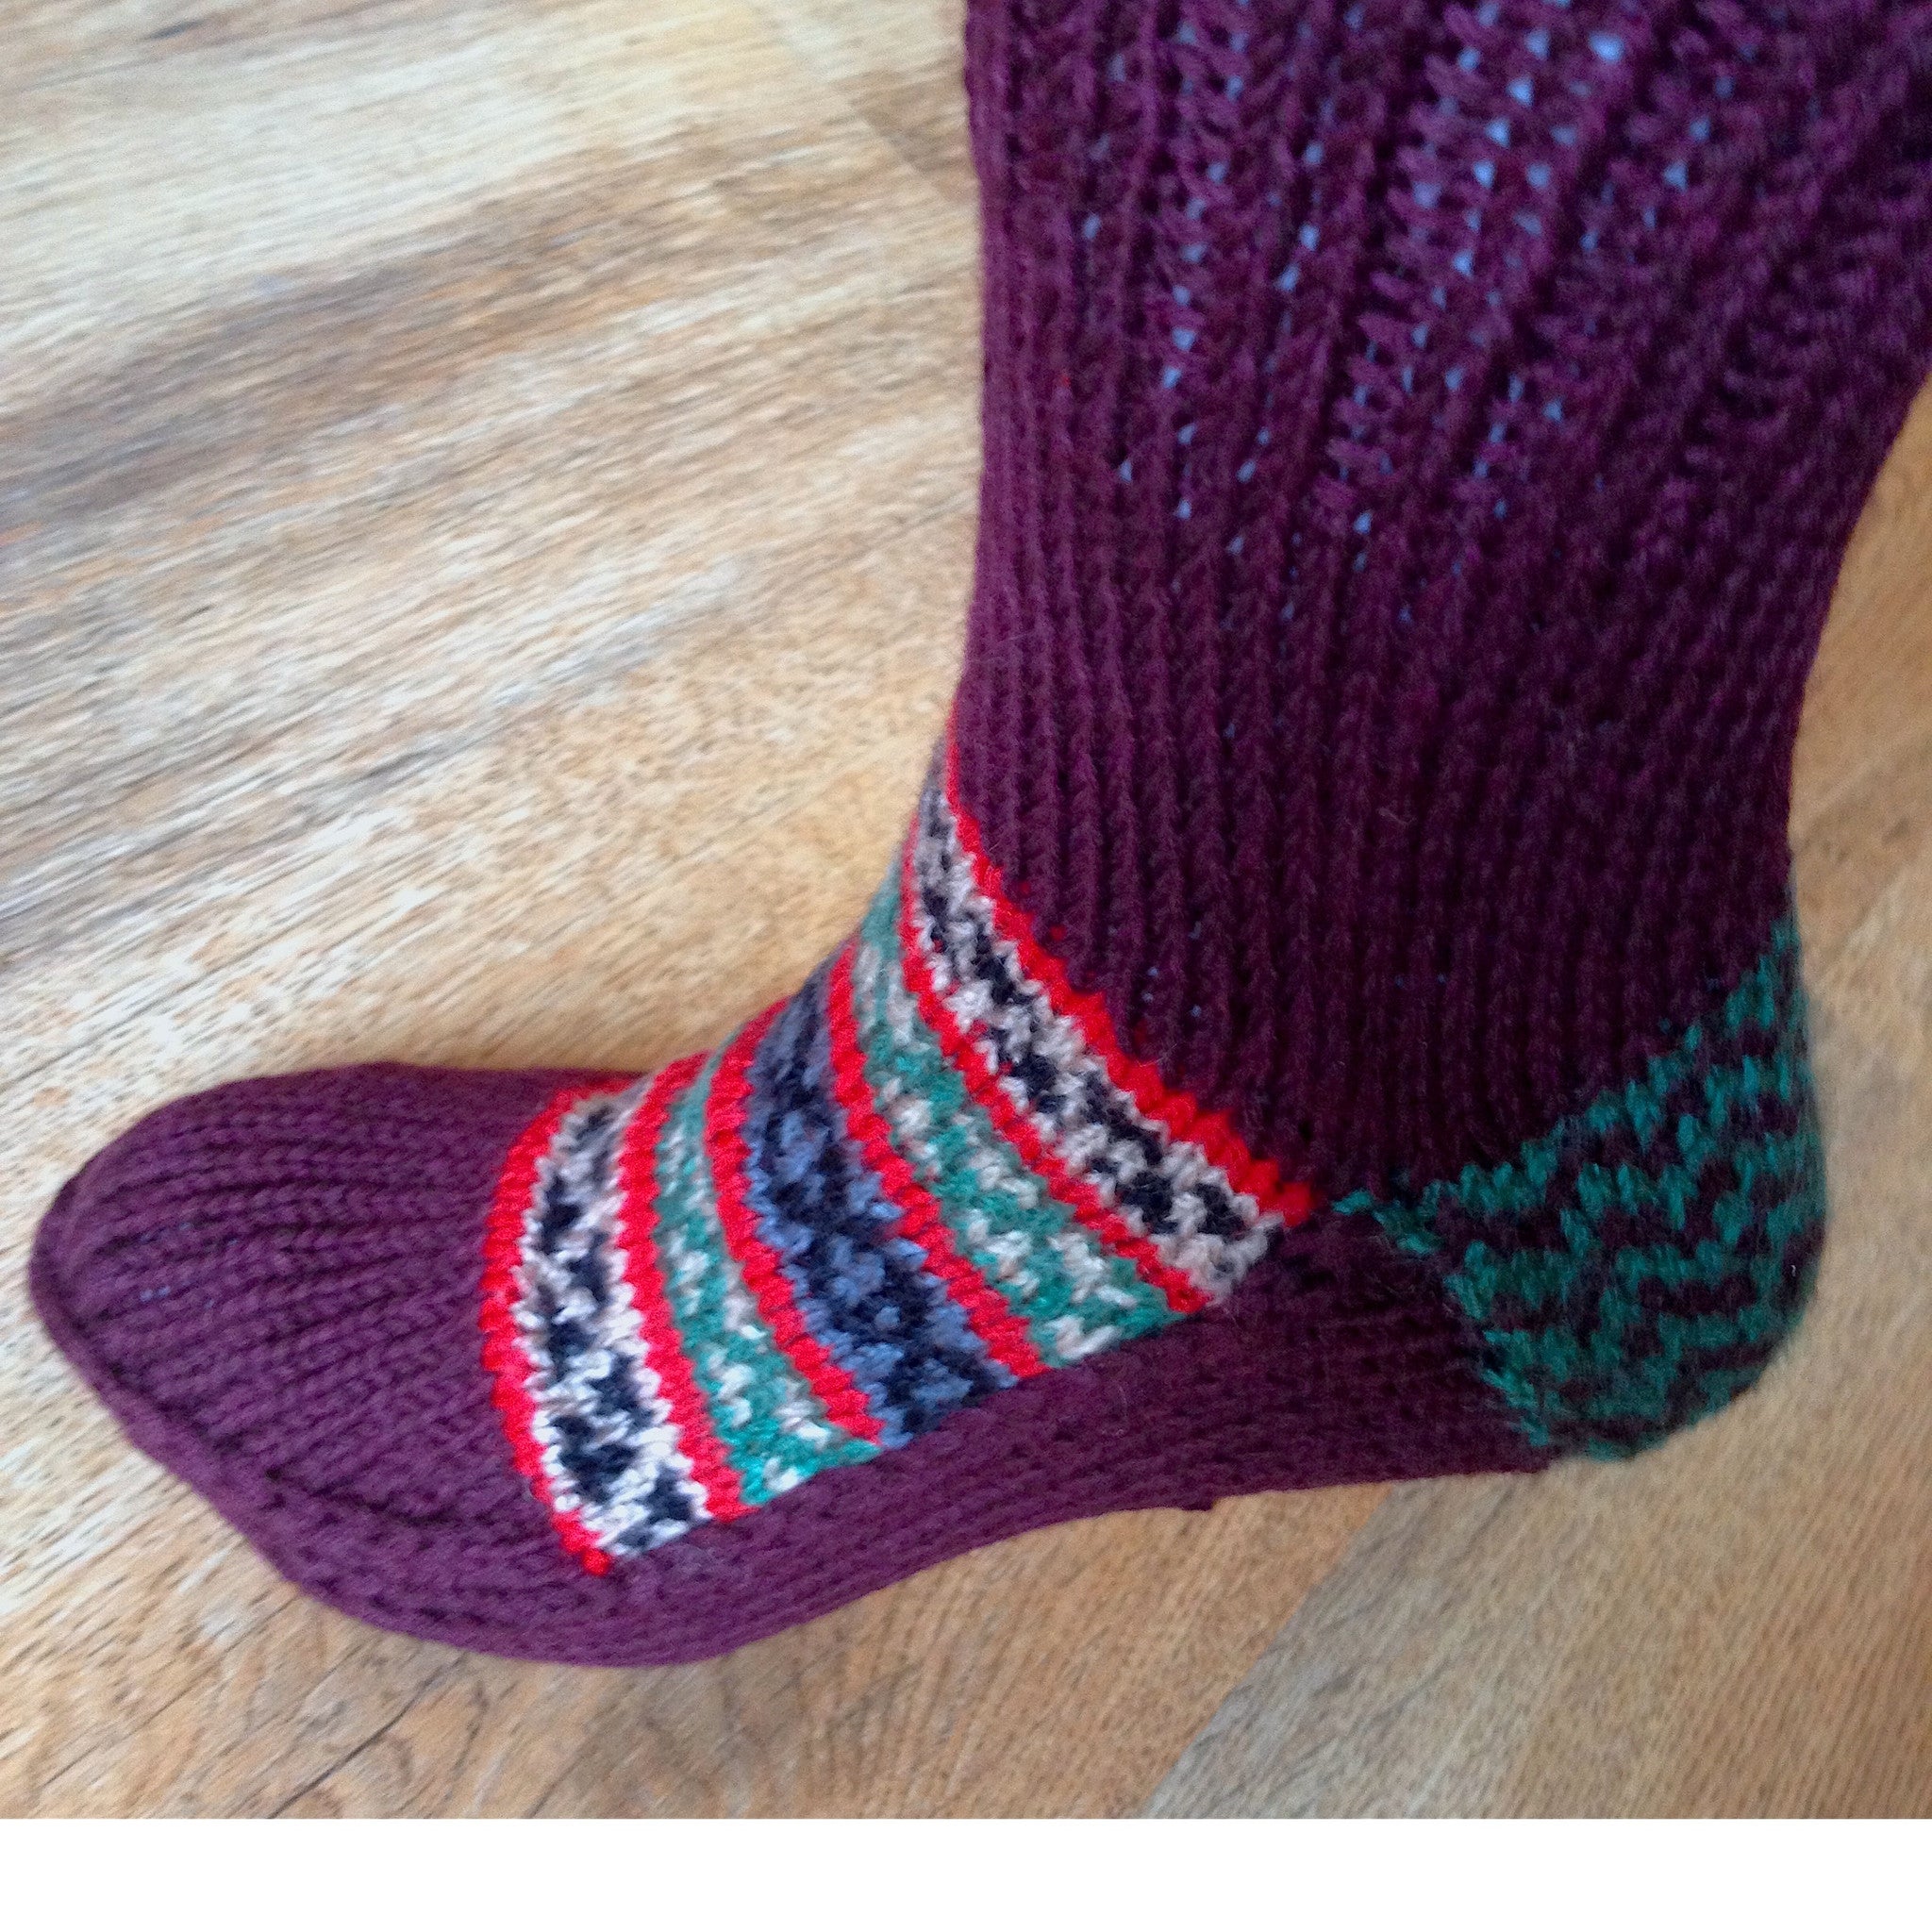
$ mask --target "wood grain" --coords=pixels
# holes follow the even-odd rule
[[[1023,1812],[1624,1805],[1639,1777],[1661,1806],[1924,1806],[1929,1752],[1901,1720],[1926,1646],[1924,1278],[1932,1232],[1914,1162],[1927,1137],[1930,420],[1921,411],[1862,525],[1809,705],[1796,826],[1819,985],[1840,1224],[1815,1332],[1763,1397],[1632,1472],[1385,1495],[1371,1489],[1067,1526],[973,1556],[712,1666],[625,1674],[502,1664],[366,1630],[298,1598],[184,1489],[131,1453],[41,1337],[16,1284],[34,1220],[60,1179],[108,1136],[171,1093],[246,1073],[381,1056],[481,1065],[566,1060],[643,1065],[698,1045],[792,981],[849,923],[896,839],[952,684],[971,554],[976,453],[976,267],[955,0],[260,0],[228,6],[33,0],[10,15],[0,125],[0,638],[10,708],[0,762],[0,1811],[54,1813]]]

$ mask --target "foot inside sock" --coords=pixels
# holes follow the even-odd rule
[[[1250,1490],[1543,1465],[1560,1452],[1636,1449],[1747,1386],[1794,1319],[1815,1264],[1823,1201],[1786,900],[1790,761],[1801,691],[1851,522],[1932,353],[1932,8],[1831,5],[1657,12],[1611,1],[1208,9],[973,0],[967,79],[986,245],[981,520],[946,790],[928,792],[908,857],[852,942],[789,1004],[653,1081],[351,1068],[192,1095],[141,1124],[61,1191],[36,1241],[33,1290],[51,1331],[129,1428],[319,1595],[380,1623],[526,1656],[661,1662],[724,1649],[991,1538],[1104,1509],[1193,1505]]]
[[[1824,1203],[1794,936],[1787,922],[1757,967],[1616,1085],[1500,1163],[1421,1187],[1320,1201],[1124,1048],[1100,1006],[1070,989],[984,853],[962,803],[929,785],[906,850],[853,938],[800,991],[719,1048],[641,1080],[365,1067],[240,1084],[173,1103],[106,1150],[62,1191],[35,1242],[33,1293],[53,1335],[141,1444],[196,1486],[303,1586],[350,1612],[408,1631],[508,1654],[601,1663],[671,1662],[715,1654],[992,1538],[1105,1508],[1193,1506],[1253,1490],[1542,1466],[1561,1452],[1628,1454],[1753,1383],[1800,1313],[1817,1261]]]

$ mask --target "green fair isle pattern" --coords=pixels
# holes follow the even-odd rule
[[[644,1081],[565,1089],[525,1128],[499,1174],[484,1301],[491,1366],[512,1449],[568,1547],[595,1574],[707,1524],[728,1524],[827,1470],[885,1455],[1003,1391],[1174,1324],[1229,1296],[1280,1228],[1301,1224],[1315,1207],[1308,1188],[1245,1156],[1220,1117],[1206,1114],[1120,1047],[1103,1006],[1070,988],[1026,930],[941,770],[925,791],[907,848],[853,940],[708,1058],[691,1057]]]
[[[740,1477],[745,1502],[759,1506],[825,1467],[868,1459],[879,1452],[826,1419],[821,1403],[771,1335],[723,1241],[702,1126],[717,1059],[715,1054],[672,1108],[657,1150],[658,1241],[667,1301],[721,1445]]]
[[[877,893],[861,927],[855,976],[860,1039],[869,1080],[894,1144],[932,1197],[960,1254],[1001,1291],[1028,1325],[1029,1337],[1044,1363],[1062,1365],[1177,1320],[1163,1298],[1127,1262],[1094,1241],[991,1124],[922,1019],[899,970],[901,889],[896,868]]]
[[[1513,1161],[1430,1185],[1407,1201],[1354,1194],[1334,1204],[1341,1213],[1371,1216],[1401,1248],[1441,1270],[1447,1290],[1481,1337],[1484,1371],[1533,1443],[1566,1453],[1626,1457],[1724,1404],[1754,1383],[1801,1312],[1815,1274],[1825,1211],[1823,1158],[1810,1078],[1796,928],[1788,917],[1756,967],[1711,1015],[1690,1026],[1637,1077],[1524,1147]]]

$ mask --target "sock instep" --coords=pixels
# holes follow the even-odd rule
[[[658,1545],[705,1520],[733,1520],[822,1470],[897,1447],[996,1390],[1124,1342],[1225,1300],[1280,1231],[1309,1218],[1311,1191],[1249,1157],[1227,1124],[1191,1105],[1122,1050],[1101,1006],[1072,994],[1005,894],[949,785],[928,785],[901,870],[889,876],[856,937],[799,991],[721,1046],[629,1085],[565,1089],[512,1149],[491,1218],[483,1291],[490,1366],[520,1466],[588,1567]]]

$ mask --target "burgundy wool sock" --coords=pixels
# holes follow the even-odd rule
[[[1932,8],[1874,0],[1162,1],[974,0],[966,64],[984,220],[986,384],[981,524],[963,681],[903,854],[851,938],[800,991],[717,1050],[642,1078],[366,1067],[240,1083],[165,1107],[88,1164],[47,1212],[31,1270],[45,1324],[138,1444],[193,1484],[300,1586],[375,1623],[493,1652],[600,1663],[686,1660],[774,1631],[970,1546],[1063,1518],[1271,1489],[1541,1466],[1563,1454],[1629,1454],[1747,1389],[1798,1317],[1824,1219],[1784,830],[1799,697],[1850,525],[1932,352]]]

